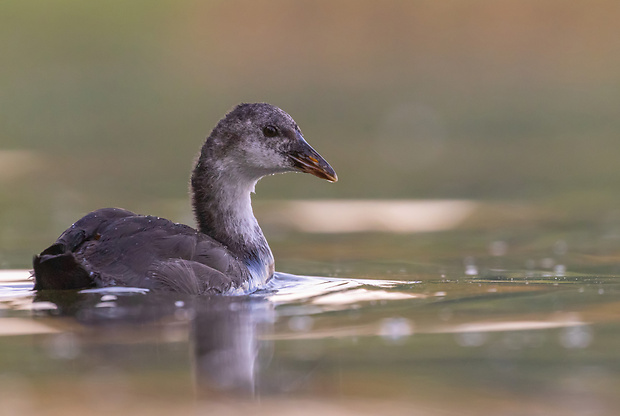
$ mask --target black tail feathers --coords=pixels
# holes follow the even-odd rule
[[[65,247],[61,243],[57,243],[44,250],[40,255],[33,257],[34,275],[35,283],[34,290],[53,290],[80,289],[94,287],[94,281],[86,269],[80,264],[76,260],[73,253],[65,251]]]

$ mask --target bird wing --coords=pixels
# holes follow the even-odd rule
[[[241,262],[233,257],[222,244],[190,227],[157,217],[132,215],[120,217],[98,228],[96,235],[77,248],[75,255],[86,268],[93,273],[97,286],[123,285],[159,289],[166,289],[188,293],[221,293],[236,285],[242,280],[244,269]]]

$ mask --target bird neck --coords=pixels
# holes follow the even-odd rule
[[[226,246],[230,252],[245,263],[251,275],[250,288],[265,283],[273,273],[274,258],[261,229],[253,213],[251,202],[251,195],[258,179],[247,178],[242,175],[235,173],[234,169],[204,160],[199,160],[193,173],[191,183],[193,194],[193,207],[200,231],[210,236]]]

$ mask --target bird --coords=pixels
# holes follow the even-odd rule
[[[241,295],[253,292],[264,286],[274,275],[274,258],[267,241],[253,213],[251,199],[256,183],[265,176],[287,172],[303,172],[331,182],[338,181],[336,172],[324,158],[308,144],[296,122],[282,109],[267,103],[243,103],[236,106],[217,123],[205,141],[195,163],[190,180],[191,203],[197,224],[195,228],[155,216],[137,214],[121,208],[102,208],[85,215],[64,231],[54,243],[33,258],[34,290],[69,290],[121,286],[198,295]]]

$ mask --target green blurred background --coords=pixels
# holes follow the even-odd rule
[[[29,258],[85,212],[104,206],[114,206],[191,222],[186,186],[193,158],[216,121],[238,102],[266,101],[282,107],[296,119],[309,142],[334,166],[341,180],[334,186],[307,175],[283,175],[260,182],[256,200],[327,198],[449,198],[530,202],[562,215],[567,209],[592,219],[620,209],[620,169],[617,162],[620,150],[620,1],[569,2],[564,0],[446,1],[189,1],[39,1],[3,0],[0,11],[0,267],[28,267]]]

